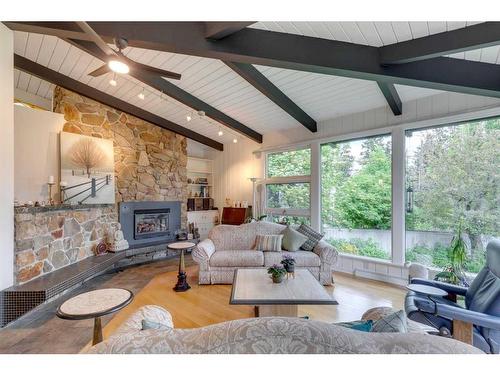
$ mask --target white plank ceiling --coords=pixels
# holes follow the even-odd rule
[[[183,78],[179,81],[170,81],[183,89],[260,133],[303,126],[296,121],[224,64],[217,60],[128,47],[125,51],[127,56],[139,62],[181,73]],[[101,61],[56,37],[15,31],[14,38],[15,53],[25,57],[93,87],[223,143],[231,142],[236,134],[223,126],[224,136],[217,135],[220,125],[212,120],[195,116],[189,123],[185,116],[193,110],[149,87],[145,88],[143,84],[129,76],[119,76],[117,87],[109,86],[110,74],[95,78],[88,76],[89,72],[102,65]],[[263,74],[318,122],[387,105],[375,82],[261,66],[256,66]],[[385,45],[444,31],[469,26],[470,22],[265,22],[258,22],[251,27],[269,30],[378,46]],[[28,74],[15,70],[15,87],[47,99],[52,99],[53,85]],[[499,47],[490,48],[458,54],[454,57],[500,64]],[[440,91],[398,85],[397,90],[403,102],[440,93]],[[146,100],[140,100],[137,95],[145,89]]]

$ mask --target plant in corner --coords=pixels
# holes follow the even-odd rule
[[[268,274],[270,274],[273,281],[273,283],[281,283],[283,279],[287,272],[284,267],[276,264],[275,264],[267,269]]]
[[[280,262],[288,273],[293,273],[294,271],[296,260],[292,257],[288,255],[283,255],[283,259]]]
[[[461,221],[452,240],[448,253],[449,264],[440,272],[435,276],[434,280],[441,281],[457,285],[469,286],[464,271],[467,260],[467,245],[462,236],[462,223]]]

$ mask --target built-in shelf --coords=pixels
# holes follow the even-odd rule
[[[191,198],[194,198],[195,193],[199,197],[206,194],[210,197],[214,197],[214,190],[213,161],[209,159],[205,159],[193,157],[188,157],[187,164],[187,176],[189,181],[188,184],[189,189]],[[199,178],[203,178],[207,183],[198,183],[195,181],[200,181]]]

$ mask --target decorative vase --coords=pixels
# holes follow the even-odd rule
[[[278,275],[273,275],[272,277],[273,283],[281,283],[283,281],[284,275],[282,274]]]
[[[284,264],[284,267],[288,274],[289,273],[294,273],[295,268],[295,264]]]

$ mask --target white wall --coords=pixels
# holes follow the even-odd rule
[[[15,198],[22,203],[29,201],[48,202],[48,189],[47,182],[49,174],[55,177],[55,182],[59,182],[59,134],[62,130],[64,123],[64,116],[60,114],[16,105],[14,113],[14,130],[15,156],[14,160],[15,170],[14,176]],[[55,193],[59,190],[56,184],[53,188],[53,197],[56,198]]]
[[[13,264],[14,232],[13,219],[14,181],[14,120],[13,107],[14,93],[13,46],[13,32],[0,23],[0,126],[0,239],[0,290],[7,288],[13,284]]]
[[[248,179],[251,177],[263,177],[262,164],[257,157],[252,153],[258,146],[258,144],[250,140],[240,138],[237,144],[232,143],[224,144],[224,151],[216,153],[214,160],[214,181],[215,189],[214,204],[220,208],[224,207],[225,198],[229,198],[233,201],[248,201],[250,205],[252,201],[252,182]]]

